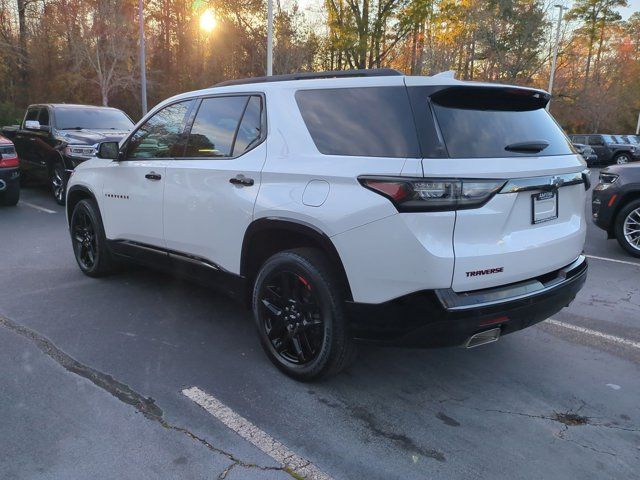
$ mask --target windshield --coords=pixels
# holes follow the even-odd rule
[[[116,109],[98,108],[56,108],[55,113],[57,128],[61,130],[68,129],[121,130],[130,130],[134,123],[121,111]]]
[[[613,135],[604,135],[604,138],[607,143],[614,143],[618,144],[620,143],[624,143],[622,140],[617,137]]]

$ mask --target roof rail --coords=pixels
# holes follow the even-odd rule
[[[398,70],[387,68],[381,68],[379,69],[360,69],[337,71],[309,72],[302,72],[298,73],[281,75],[257,77],[225,81],[215,84],[214,87],[248,84],[298,80],[314,79],[333,78],[360,77],[397,76],[401,76],[404,74]]]

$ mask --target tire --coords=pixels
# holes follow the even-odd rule
[[[629,163],[631,160],[629,154],[625,153],[619,153],[621,154],[617,154],[614,158],[614,163],[620,165]]]
[[[617,214],[614,226],[614,234],[621,247],[630,254],[636,257],[640,257],[640,199],[636,199],[623,206],[621,210]]]
[[[0,194],[0,206],[13,206],[17,205],[20,197],[20,185],[18,181],[13,181],[8,185],[6,190]]]
[[[70,234],[75,258],[82,272],[91,277],[102,277],[111,273],[116,269],[116,264],[108,248],[99,210],[94,200],[85,199],[79,202],[74,208],[70,222]]]
[[[53,197],[57,204],[61,205],[65,205],[66,199],[66,184],[64,172],[65,170],[64,166],[61,160],[56,160],[50,169],[49,178],[49,184]]]
[[[273,364],[290,377],[300,381],[311,381],[336,375],[349,365],[355,357],[356,347],[349,333],[344,306],[345,290],[334,267],[320,250],[309,248],[285,251],[275,254],[262,265],[254,284],[252,302],[254,317],[263,349]]]

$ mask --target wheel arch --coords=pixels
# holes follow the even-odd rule
[[[623,155],[623,154],[627,156],[631,159],[632,158],[632,154],[631,151],[623,149],[619,149],[615,150],[612,156],[612,159],[616,159],[618,156]]]
[[[613,220],[610,222],[609,231],[608,229],[609,238],[613,238],[615,235],[615,225],[617,221],[617,218],[621,210],[629,203],[635,200],[640,199],[640,185],[637,185],[638,188],[626,192],[622,194],[620,199],[618,202],[612,217]]]
[[[345,269],[339,254],[335,246],[328,235],[318,228],[312,225],[301,221],[275,217],[255,219],[246,230],[242,246],[240,273],[251,285],[261,265],[271,256],[278,252],[295,248],[306,247],[318,248],[329,258],[336,267],[337,272],[344,284],[347,300],[352,300],[352,295]]]
[[[49,174],[53,169],[55,164],[59,161],[65,169],[73,169],[73,165],[71,163],[65,156],[61,150],[57,148],[54,148],[47,157],[47,163],[46,167]]]
[[[67,196],[66,211],[67,223],[70,224],[72,214],[75,207],[81,200],[88,199],[92,199],[97,202],[96,198],[92,191],[88,188],[84,186],[80,185],[74,185],[68,189]]]

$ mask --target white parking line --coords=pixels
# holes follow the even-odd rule
[[[56,211],[27,202],[24,201],[20,201],[19,204],[22,205],[47,213],[53,214],[57,213]]]
[[[604,333],[599,331],[586,328],[552,319],[547,319],[546,322],[550,324],[568,329],[574,331],[596,337],[615,343],[629,347],[640,349],[640,342],[633,341],[628,339]]]
[[[182,391],[183,394],[231,429],[289,470],[297,475],[310,480],[332,480],[330,476],[323,472],[311,462],[299,456],[275,439],[232,410],[214,397],[196,387],[191,387]]]
[[[621,260],[609,258],[590,255],[585,255],[586,257],[599,260],[607,261],[624,264],[640,267],[640,263],[636,262]]]

